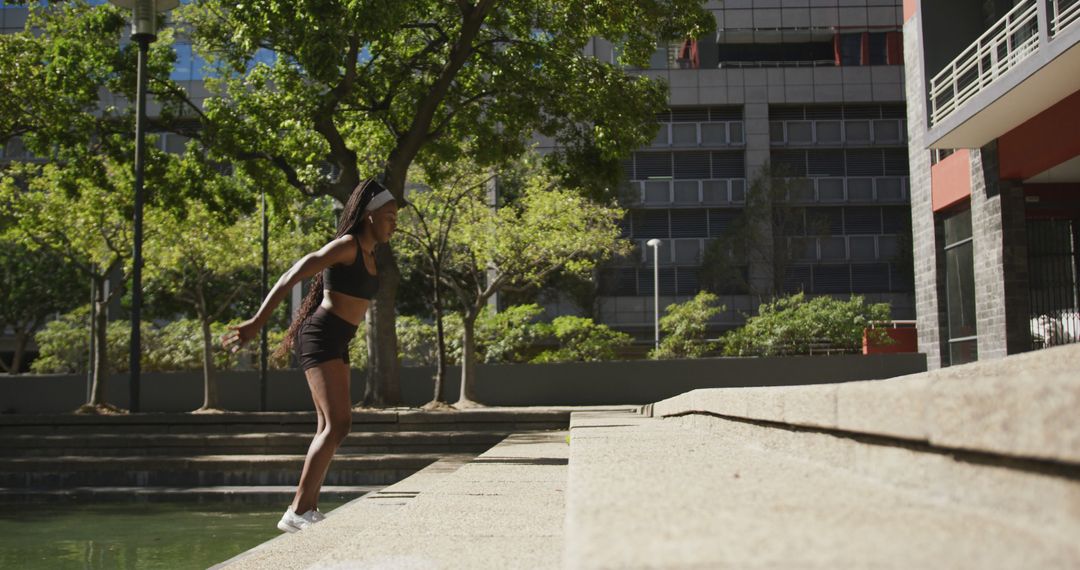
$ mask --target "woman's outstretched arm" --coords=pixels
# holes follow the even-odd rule
[[[266,296],[256,314],[250,319],[236,326],[230,327],[230,331],[222,337],[222,346],[234,352],[247,342],[253,339],[269,319],[274,310],[296,284],[315,275],[331,265],[338,263],[350,263],[357,258],[357,241],[350,236],[343,236],[330,242],[320,249],[306,255],[297,261],[292,267],[282,274]]]

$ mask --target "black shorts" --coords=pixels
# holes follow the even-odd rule
[[[342,359],[347,366],[349,362],[348,346],[358,328],[320,306],[314,313],[309,316],[301,326],[295,345],[295,352],[303,370],[309,369],[329,360]]]

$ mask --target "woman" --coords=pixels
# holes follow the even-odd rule
[[[289,328],[278,353],[285,354],[293,347],[305,374],[315,405],[317,416],[317,432],[308,450],[295,498],[277,526],[284,532],[296,532],[325,518],[317,508],[318,496],[331,459],[351,428],[351,409],[348,346],[377,291],[378,283],[373,251],[377,244],[387,242],[396,229],[397,205],[390,192],[374,180],[368,180],[355,189],[342,212],[334,239],[317,251],[307,254],[282,275],[264,300],[256,315],[233,329],[222,338],[223,346],[233,351],[254,338],[278,305],[298,282],[314,276],[311,288]]]

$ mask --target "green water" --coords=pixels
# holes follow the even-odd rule
[[[0,569],[19,569],[201,569],[221,562],[281,534],[275,526],[286,506],[211,503],[153,502],[146,503],[30,504],[0,505]],[[326,512],[343,504],[344,500],[330,501],[320,501],[320,509]]]

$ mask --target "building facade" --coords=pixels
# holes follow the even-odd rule
[[[629,215],[624,223],[624,236],[635,243],[637,254],[606,267],[600,274],[598,312],[602,322],[650,338],[653,325],[653,252],[645,242],[658,237],[660,307],[688,299],[704,288],[718,293],[727,309],[713,322],[716,332],[741,325],[756,310],[763,293],[804,291],[809,294],[864,295],[868,301],[891,303],[895,319],[914,319],[914,301],[909,232],[910,221],[901,2],[888,0],[731,0],[705,3],[716,17],[717,34],[661,46],[641,73],[669,83],[669,110],[660,115],[660,130],[652,144],[633,153],[625,163]],[[704,253],[746,211],[749,195],[768,165],[781,168],[787,181],[786,204],[796,223],[763,232],[763,249],[786,248],[780,266],[762,261],[770,252],[745,261],[742,284],[718,285],[700,280]],[[588,47],[597,58],[616,62],[618,47],[599,40]],[[563,313],[575,310],[565,301],[549,312]]]
[[[911,192],[919,350],[926,353],[931,369],[1077,341],[1080,334],[1077,237],[1080,207],[1080,0],[956,0],[948,2],[904,1],[904,28]]]

